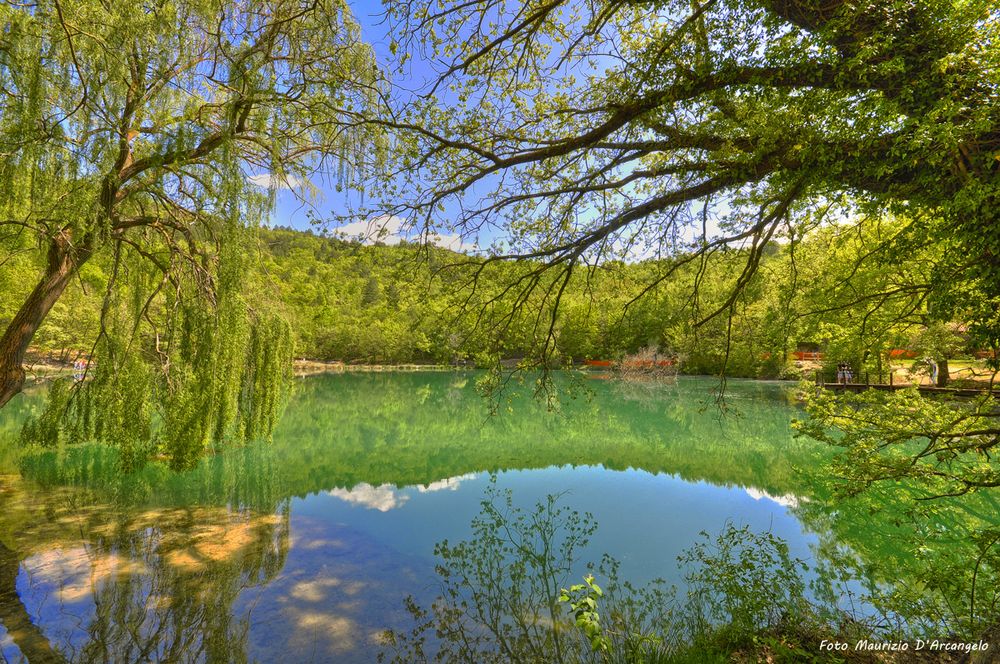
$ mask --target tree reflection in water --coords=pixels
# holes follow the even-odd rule
[[[680,499],[731,498],[736,522],[764,502],[780,506],[818,540],[810,552],[831,576],[864,580],[866,588],[913,588],[913,594],[893,596],[886,607],[913,606],[936,623],[948,622],[972,633],[1000,602],[992,591],[1000,564],[999,503],[988,496],[922,502],[895,485],[883,497],[871,494],[841,501],[824,469],[833,450],[790,433],[792,392],[777,385],[733,381],[728,385],[725,416],[711,404],[714,379],[686,379],[661,387],[592,381],[590,397],[565,401],[554,414],[532,398],[529,384],[510,398],[511,413],[489,420],[473,374],[378,374],[316,377],[303,381],[272,443],[225,449],[183,474],[155,462],[126,477],[119,473],[114,451],[97,445],[68,446],[26,454],[0,444],[0,648],[31,654],[31,661],[163,659],[182,651],[181,659],[297,658],[371,661],[373,636],[386,627],[404,628],[403,596],[426,589],[435,563],[411,541],[440,533],[466,507],[480,498],[467,492],[484,469],[512,477],[555,476],[597,488],[646,480],[672,489],[659,495]],[[638,523],[663,523],[672,503],[628,502]],[[688,509],[669,515],[674,527],[702,529],[709,513]],[[967,607],[975,579],[975,607],[966,616],[927,611],[929,585],[939,606]],[[0,439],[17,433],[17,402],[0,416]],[[348,519],[345,505],[371,509],[372,515]],[[602,549],[619,556],[627,542],[615,540]],[[456,488],[448,502],[442,492],[423,495],[432,488]],[[591,494],[610,506],[614,495]],[[662,574],[676,571],[666,555]]]
[[[234,602],[243,590],[268,584],[283,568],[289,545],[290,500],[281,500],[270,513],[246,508],[192,506],[173,508],[123,510],[88,491],[70,489],[39,492],[14,475],[0,479],[5,505],[0,521],[0,617],[9,640],[30,662],[245,661],[250,616],[234,614]]]

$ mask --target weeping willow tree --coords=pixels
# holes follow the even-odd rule
[[[309,177],[332,173],[341,180],[379,158],[382,143],[376,131],[352,129],[352,117],[378,100],[378,79],[374,60],[345,4],[339,0],[224,1],[196,0],[118,2],[87,0],[43,0],[0,4],[0,246],[37,254],[38,282],[19,306],[0,337],[0,407],[23,389],[25,353],[47,314],[87,261],[109,265],[94,356],[93,380],[84,387],[55,387],[50,412],[35,422],[29,434],[38,439],[96,437],[120,444],[127,458],[157,451],[165,453],[178,465],[186,465],[213,440],[265,435],[273,425],[290,354],[288,330],[258,284],[246,282],[254,228],[266,220],[279,186],[310,195]]]

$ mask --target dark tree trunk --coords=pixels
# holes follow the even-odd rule
[[[0,541],[0,621],[8,635],[24,656],[31,664],[42,663],[60,663],[66,661],[65,657],[53,647],[40,628],[32,622],[31,617],[16,591],[16,582],[20,565],[19,557]]]
[[[938,361],[938,368],[937,387],[946,387],[948,384],[950,376],[950,371],[947,357]]]
[[[32,339],[52,307],[61,295],[77,270],[91,255],[90,243],[86,241],[75,248],[68,233],[64,232],[54,238],[49,249],[47,271],[12,319],[0,340],[0,408],[21,391],[26,376],[23,366],[25,354]]]

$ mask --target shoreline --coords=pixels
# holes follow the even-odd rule
[[[352,363],[340,361],[325,361],[302,358],[295,358],[292,363],[293,375],[297,378],[330,373],[378,373],[399,372],[403,373],[422,372],[450,372],[476,370],[475,366],[471,364],[464,365],[409,363],[385,364]],[[25,366],[28,382],[39,384],[56,377],[73,374],[74,370],[71,364],[64,365],[57,362],[42,360]],[[953,376],[963,370],[953,372],[952,382],[959,381],[976,385],[963,385],[958,389],[982,389],[979,385],[989,386],[990,381],[988,376]],[[741,379],[768,382],[795,383],[802,379],[809,380],[809,368],[805,367],[802,378],[760,378],[748,376],[727,376],[726,379]],[[594,367],[582,364],[571,367],[576,370],[595,374],[608,371],[605,367]],[[931,387],[930,381],[924,376],[919,382],[903,381],[896,383],[897,388],[902,386]],[[713,374],[681,374],[677,376],[698,376],[719,378]],[[894,367],[894,375],[899,372],[900,367]]]
[[[294,359],[293,364],[294,377],[299,378],[330,373],[384,373],[398,372],[402,373],[423,372],[453,372],[479,370],[473,365],[420,364],[416,363],[386,364],[354,364],[337,361],[328,362],[304,359]],[[953,378],[949,388],[935,388],[926,377],[921,377],[920,382],[904,381],[896,382],[894,388],[915,387],[922,390],[946,393],[957,391],[970,391],[981,392],[990,386],[989,377],[961,378]],[[805,371],[801,377],[765,378],[749,376],[726,376],[725,380],[744,380],[767,383],[795,384],[802,381],[813,382],[809,376],[809,372]],[[570,369],[599,376],[609,374],[608,368],[581,364],[570,367],[560,367],[553,370],[563,370]],[[868,387],[876,389],[888,389],[888,385],[873,383],[871,384],[851,384],[851,388]],[[677,373],[676,378],[688,377],[719,378],[716,374],[691,374]],[[894,373],[898,372],[900,368],[894,367]],[[953,385],[957,380],[961,386]],[[829,388],[835,384],[824,384]]]
[[[405,372],[434,371],[439,372],[465,370],[472,367],[435,364],[421,364],[413,363],[391,364],[353,364],[337,361],[328,362],[304,359],[293,359],[293,372],[296,377],[303,377],[328,373],[371,372]]]

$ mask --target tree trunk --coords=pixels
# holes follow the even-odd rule
[[[14,316],[0,340],[0,408],[21,391],[25,380],[24,359],[27,348],[44,319],[63,292],[77,270],[91,255],[90,243],[86,241],[77,247],[72,246],[70,234],[64,231],[54,238],[48,252],[48,263],[45,274]]]
[[[947,357],[938,361],[938,368],[937,387],[946,387],[948,384],[950,376],[950,371]]]

